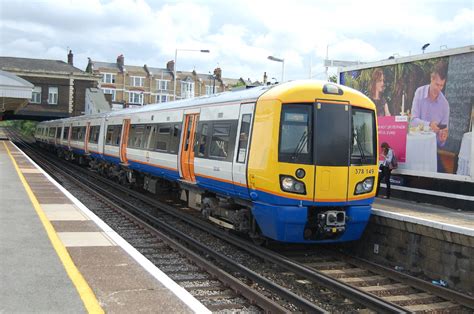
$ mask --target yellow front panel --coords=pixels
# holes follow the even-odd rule
[[[348,169],[347,167],[339,167],[317,166],[316,171],[315,201],[324,202],[345,202],[347,199],[347,187],[348,177],[347,173]]]
[[[298,200],[330,202],[330,201],[341,202],[372,197],[376,191],[358,196],[354,196],[355,185],[362,180],[365,176],[352,174],[354,167],[329,167],[278,162],[278,154],[281,108],[282,104],[313,103],[317,99],[324,99],[325,103],[347,101],[351,104],[374,110],[375,106],[367,97],[360,93],[341,86],[344,91],[344,95],[329,95],[322,92],[323,83],[314,81],[292,82],[274,87],[262,95],[256,103],[254,120],[248,164],[248,182],[251,190],[261,191]],[[295,176],[295,171],[301,167],[306,171],[306,176],[299,180],[305,183],[307,194],[303,195],[285,192],[281,191],[279,178],[280,174]],[[377,170],[375,165],[361,167]]]
[[[311,201],[313,200],[314,182],[314,165],[309,165],[282,163],[278,163],[278,147],[279,129],[281,110],[281,103],[277,100],[267,100],[265,101],[259,101],[256,107],[256,111],[252,134],[252,138],[248,168],[248,180],[250,189],[254,189],[280,196]],[[307,195],[283,192],[280,187],[280,174],[295,176],[295,171],[300,168],[304,169],[306,173],[305,177],[299,180],[305,183]]]

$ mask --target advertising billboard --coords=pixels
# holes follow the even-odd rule
[[[443,173],[464,176],[470,176],[472,144],[472,126],[474,118],[474,52],[407,62],[340,72],[340,83],[359,90],[373,100],[377,108],[379,132],[379,143],[386,142],[392,147],[398,157],[399,169],[430,173]]]

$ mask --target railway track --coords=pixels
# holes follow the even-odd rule
[[[378,312],[473,312],[473,299],[439,287],[417,283],[413,278],[387,269],[375,269],[375,265],[366,264],[352,259],[350,264],[347,258],[338,253],[318,250],[304,253],[292,252],[285,256],[251,244],[247,241],[221,230],[196,217],[178,212],[176,206],[188,209],[174,200],[167,200],[168,204],[159,201],[109,181],[82,168],[69,163],[68,167],[73,166],[75,173],[80,172],[93,177],[93,181],[108,184],[109,188],[95,187],[96,191],[100,188],[104,189],[100,194],[111,194],[110,198],[114,199],[113,195],[121,194],[119,199],[116,195],[114,202],[118,203],[129,202],[129,208],[135,207],[137,215],[145,216],[145,220],[151,223],[158,216],[139,212],[146,207],[158,208],[163,212],[184,224],[183,230],[188,230],[191,225],[237,248],[219,249],[226,254],[221,254],[211,247],[206,248],[194,238],[183,240],[187,235],[182,231],[177,234],[188,247],[193,246],[197,256],[207,255],[222,268],[237,274],[240,280],[255,288],[270,299],[278,299],[286,311],[335,312],[354,312],[365,308]],[[228,251],[241,251],[248,255],[241,263],[233,263],[240,258],[228,258],[233,255]],[[165,226],[161,226],[167,235],[171,231],[167,229],[171,219],[167,218]],[[261,300],[253,300],[256,304],[260,305]],[[134,200],[123,201],[129,197]],[[206,236],[197,236],[207,238],[204,242],[209,241]],[[253,263],[244,263],[248,259]],[[107,189],[116,190],[108,193]],[[269,311],[262,306],[262,310]],[[132,204],[138,202],[142,204]],[[254,263],[259,265],[249,265]]]

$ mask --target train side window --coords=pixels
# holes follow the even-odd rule
[[[132,148],[134,148],[134,141],[136,130],[136,125],[130,125],[129,134],[128,140],[127,147]]]
[[[128,147],[133,148],[139,149],[144,148],[145,142],[145,125],[131,125],[129,133],[128,146]]]
[[[158,128],[156,138],[156,148],[155,150],[163,152],[167,152],[168,151],[168,147],[170,143],[170,137],[171,129],[170,125],[159,125]]]
[[[169,152],[173,154],[177,154],[179,149],[179,145],[181,136],[181,132],[182,124],[180,123],[175,123],[173,126],[171,137],[170,148]]]
[[[49,129],[48,137],[49,135],[49,137],[53,137],[55,136],[56,128],[53,127]]]
[[[89,144],[90,143],[94,143],[94,134],[96,127],[97,126],[90,126],[89,132],[89,136],[87,140]]]
[[[144,149],[149,149],[150,147],[150,138],[152,135],[152,130],[154,129],[154,125],[148,124],[150,125],[145,125],[143,146]]]
[[[116,125],[114,129],[112,145],[119,146],[120,144],[122,128],[122,125]]]
[[[247,151],[249,140],[250,126],[251,118],[251,114],[244,114],[243,116],[242,114],[242,119],[239,137],[238,143],[237,158],[237,162],[240,163],[245,163],[246,159]]]
[[[58,127],[56,131],[56,139],[60,139],[61,135],[61,132],[62,128],[60,127]]]
[[[69,131],[69,127],[64,127],[63,138],[63,140],[67,140],[68,139]]]
[[[98,142],[99,135],[100,131],[100,126],[91,126],[89,135],[89,139],[88,142],[90,143],[97,144]]]
[[[149,133],[150,131],[149,143],[148,148],[151,150],[155,150],[156,148],[157,136],[158,128],[158,124],[151,124],[153,125],[149,125],[150,128]]]
[[[71,138],[71,140],[76,141],[78,139],[78,135],[79,129],[78,127],[72,127]]]
[[[114,126],[109,126],[107,127],[106,140],[106,145],[112,145],[112,138],[113,136]]]
[[[106,140],[106,145],[118,146],[120,144],[120,140],[122,127],[121,125],[109,125],[107,129]]]
[[[230,123],[225,124],[217,123],[213,125],[209,156],[212,157],[222,159],[226,159],[229,155],[230,129],[231,127]]]
[[[78,134],[78,141],[83,141],[85,137],[86,128],[85,126],[83,127],[79,127]]]
[[[198,134],[194,152],[196,156],[201,157],[206,157],[207,154],[206,151],[208,140],[208,131],[209,127],[208,123],[200,123],[199,128]]]

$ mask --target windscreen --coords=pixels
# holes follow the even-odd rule
[[[310,164],[312,161],[311,137],[312,104],[285,104],[282,108],[280,130],[279,153],[279,161],[283,162],[303,164]]]
[[[353,107],[352,110],[352,128],[351,151],[351,164],[375,164],[376,160],[376,137],[374,111]]]

